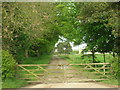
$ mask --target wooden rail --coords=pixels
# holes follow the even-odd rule
[[[110,63],[90,63],[88,64],[50,64],[52,66],[59,66],[57,65],[61,66],[68,65],[66,66],[79,65],[110,65]],[[34,66],[48,66],[49,64],[18,64],[18,66],[27,66],[25,67]]]
[[[84,79],[82,80],[77,80],[77,82],[88,82],[97,81],[108,80],[106,79]],[[35,81],[28,81],[26,82],[33,83],[38,83],[36,82],[41,83],[43,83],[39,80]],[[76,82],[76,80],[68,80],[68,82],[73,81],[71,82]]]
[[[22,79],[28,79],[29,81],[27,82],[32,82],[32,81],[29,80],[35,80],[33,82],[35,82],[36,80],[36,83],[39,79],[40,81],[42,76],[44,79],[44,75],[51,75],[51,76],[56,74],[57,75],[57,74],[62,75],[62,77],[66,78],[70,78],[70,76],[68,77],[67,75],[67,77],[63,74],[65,73],[55,73],[50,71],[65,70],[64,68],[62,69],[58,68],[54,69],[47,69],[43,67],[45,66],[49,66],[49,64],[18,64],[17,66],[19,67],[19,71],[21,72],[25,71],[23,72],[27,72],[22,74],[27,77],[21,78]],[[71,70],[79,71],[74,74],[77,75],[85,71],[95,74],[99,74],[99,75],[95,77],[104,77],[108,78],[111,76],[108,74],[112,72],[110,72],[111,64],[109,63],[91,63],[87,64],[50,64],[50,66],[55,66],[62,67],[66,66],[73,67],[68,69]],[[85,80],[85,81],[89,80],[87,81],[92,81],[107,80],[103,78],[99,79],[89,79]],[[65,72],[68,74],[72,74],[74,73],[69,73]],[[36,67],[34,68],[28,68],[30,67]],[[35,73],[38,71],[40,73]],[[55,76],[56,79],[58,77],[56,76]],[[76,65],[77,67],[77,68],[75,67]],[[79,79],[78,81],[80,81]],[[30,77],[31,76],[33,77]]]

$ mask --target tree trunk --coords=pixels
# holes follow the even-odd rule
[[[37,49],[37,57],[41,56],[40,55],[39,51]]]
[[[28,49],[26,49],[25,52],[25,57],[28,58],[29,57],[28,54]]]
[[[115,52],[113,52],[113,57],[115,57]]]
[[[92,52],[93,63],[95,63],[95,53],[93,49]]]
[[[106,62],[105,57],[105,53],[103,53],[104,60],[104,64]]]

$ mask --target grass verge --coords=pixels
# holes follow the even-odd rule
[[[29,84],[26,82],[24,81],[26,80],[22,80],[15,78],[10,78],[5,80],[4,79],[2,86],[2,88],[17,88],[22,87]]]
[[[107,80],[101,81],[103,83],[113,85],[120,86],[120,82],[119,84],[117,79],[111,79]]]

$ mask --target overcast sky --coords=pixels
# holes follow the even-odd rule
[[[72,49],[75,50],[83,49],[88,45],[84,43],[85,44],[81,44],[76,46],[72,46]]]

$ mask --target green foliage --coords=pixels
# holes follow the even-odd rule
[[[114,76],[118,79],[119,79],[120,74],[120,70],[119,65],[120,67],[120,61],[118,57],[115,57],[111,59],[112,67],[112,72]]]
[[[37,57],[33,57],[25,58],[27,59],[23,61],[23,64],[46,64],[50,62],[52,55],[43,55],[41,56]]]
[[[76,43],[74,44],[79,44],[83,42],[87,43],[88,45],[88,49],[94,51],[92,50],[104,53],[107,52],[111,52],[114,47],[116,48],[115,45],[115,36],[116,38],[115,33],[113,36],[113,32],[118,30],[118,24],[117,20],[119,15],[119,10],[116,8],[120,6],[119,5],[118,3],[98,2],[93,3],[91,2],[86,3],[82,2],[76,3],[69,3],[65,2],[67,3],[62,3],[58,4],[57,8],[59,9],[58,19],[59,23],[58,26],[62,26],[61,25],[63,26],[58,28],[62,28],[63,36],[69,39],[74,41]],[[70,12],[73,10],[74,10],[74,12]],[[120,45],[117,45],[118,48]],[[113,22],[114,20],[115,22],[115,23]],[[116,34],[118,34],[117,32]]]
[[[34,57],[38,56],[38,57],[42,55],[46,55],[44,54],[48,55],[46,54],[51,54],[53,50],[54,47],[53,47],[55,43],[56,42],[54,42],[50,40],[50,41],[44,38],[37,38],[36,40],[35,38],[34,44],[33,42],[32,47],[31,45],[28,52],[29,54],[29,56]]]
[[[118,21],[119,21],[120,12],[119,9],[119,2],[94,2],[96,3],[90,2],[76,2],[74,3],[69,2],[63,3],[58,4],[58,8],[59,13],[57,17],[58,17],[59,24],[58,25],[60,29],[65,31],[62,31],[64,37],[75,42],[75,44],[87,43],[87,50],[91,51],[92,53],[93,59],[93,63],[95,59],[93,58],[95,57],[94,53],[96,52],[100,52],[104,54],[104,53],[109,52],[114,52],[118,54],[120,57],[120,42],[119,44],[120,39],[119,26],[120,26]],[[119,62],[116,60],[114,60],[115,63],[113,64],[117,64]],[[74,10],[74,12],[70,12],[70,11]],[[115,69],[116,75],[117,73]],[[115,67],[117,68],[116,65]]]
[[[56,48],[58,53],[61,54],[70,54],[72,52],[72,48],[69,42],[62,42],[58,43],[58,44]]]
[[[14,2],[12,3],[8,2],[4,2],[2,5],[2,12],[3,19],[2,17],[3,25],[3,30],[2,34],[3,38],[3,49],[5,50],[9,50],[10,53],[12,53],[16,60],[21,64],[24,59],[25,61],[24,57],[35,56],[39,56],[43,54],[51,54],[52,51],[54,47],[54,44],[57,42],[59,34],[60,34],[59,29],[58,31],[55,22],[54,24],[55,19],[52,17],[57,13],[55,12],[54,11],[54,4],[52,3],[45,3],[39,2],[41,3],[37,3],[31,2],[33,3],[25,2],[20,3],[18,2]]]
[[[120,56],[119,51],[120,53],[120,37],[118,19],[120,15],[119,9],[119,3],[117,2],[94,2],[96,3],[90,2],[70,2],[50,3],[46,3],[42,2],[38,3],[21,2],[23,3],[16,2],[10,3],[12,2],[4,2],[2,5],[2,16],[3,16],[2,20],[3,24],[2,33],[3,45],[2,43],[3,50],[8,50],[14,57],[17,61],[17,62],[21,63],[29,57],[38,57],[45,54],[50,54],[53,52],[54,48],[54,44],[58,41],[60,35],[61,36],[66,37],[68,41],[72,41],[76,44],[85,43],[87,43],[87,50],[91,51],[92,52],[93,60],[94,62],[94,55],[96,51],[101,53],[112,52],[112,51],[116,53]],[[60,47],[58,51],[61,53],[71,53],[71,48],[70,46],[67,42],[65,46],[61,44]],[[117,65],[117,60],[113,60],[113,66]],[[115,72],[117,76],[117,70],[118,69],[114,68],[114,72]],[[86,63],[91,62],[90,58],[87,59],[90,61],[85,61]],[[67,49],[63,51],[63,46]]]
[[[24,86],[27,85],[27,81],[26,83],[25,80],[21,80],[16,78],[12,78],[11,80],[10,78],[5,80],[4,79],[2,86],[2,88],[19,88]]]
[[[2,79],[10,78],[15,76],[16,72],[16,62],[12,56],[8,51],[3,50],[2,53]]]
[[[70,3],[66,2],[61,2],[63,3],[57,3],[56,8],[57,13],[56,14],[56,22],[58,30],[62,31],[61,32],[61,36],[63,36],[69,40],[73,40],[74,35],[75,37],[75,32],[73,32],[77,29],[75,27],[74,29],[74,24],[76,20],[75,21],[76,17],[75,19],[76,15],[76,8],[74,7],[76,7],[73,2],[68,2]]]

